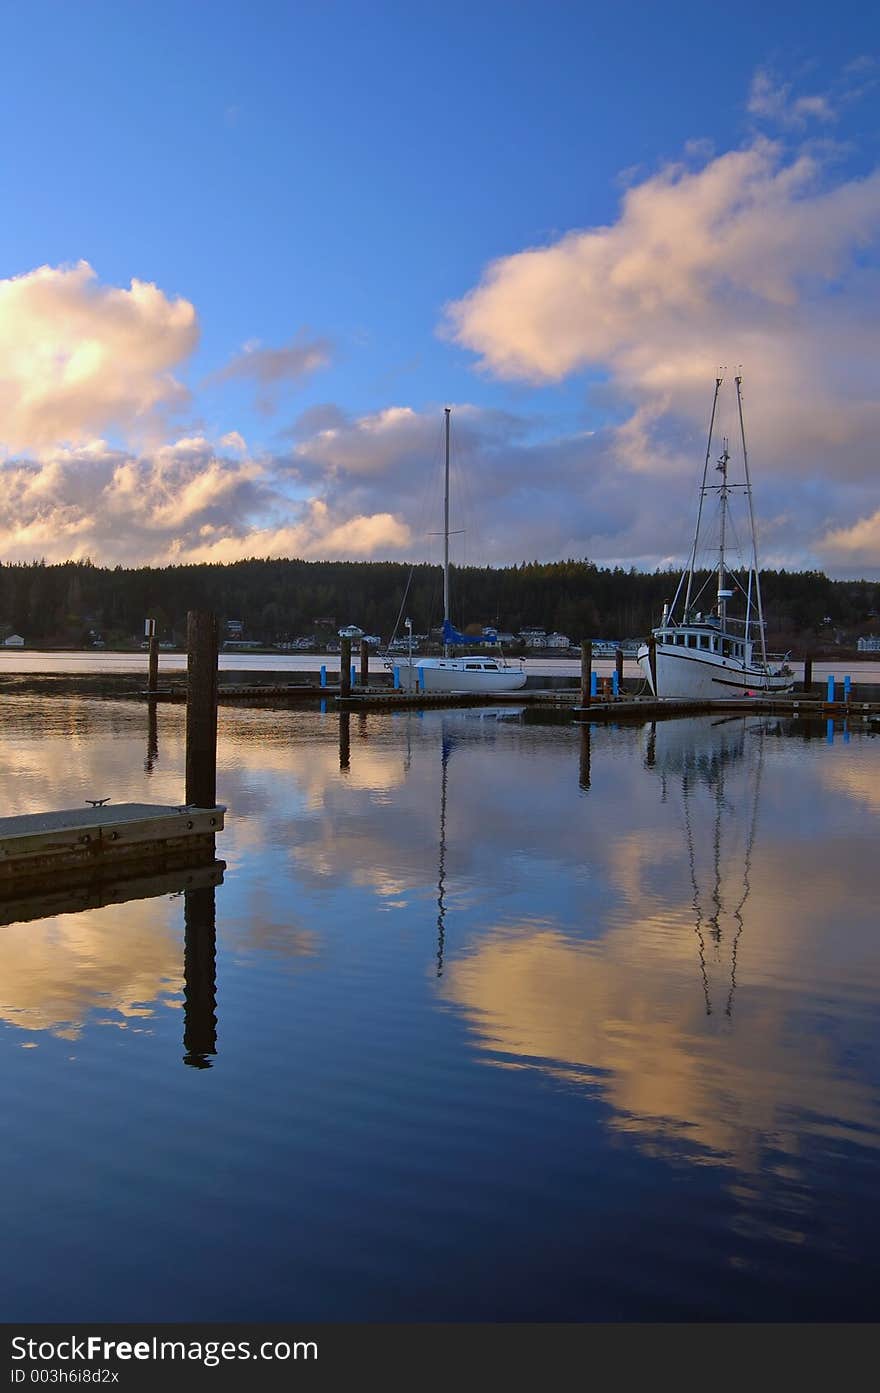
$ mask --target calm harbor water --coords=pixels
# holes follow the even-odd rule
[[[0,1296],[5,1320],[363,1319],[367,1320],[874,1319],[880,1266],[880,960],[875,907],[880,738],[870,732],[745,716],[619,729],[544,722],[518,708],[362,714],[220,709],[219,795],[230,811],[216,851],[227,864],[221,886],[6,923],[0,929],[0,1101],[7,1128],[1,1155]],[[161,706],[154,730],[138,703],[8,694],[0,698],[5,814],[82,804],[89,796],[177,803],[183,791],[183,709]]]

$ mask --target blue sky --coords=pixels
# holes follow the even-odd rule
[[[248,554],[421,555],[426,547],[414,524],[443,402],[452,402],[475,506],[495,510],[495,526],[471,550],[497,562],[569,554],[653,566],[676,556],[681,536],[651,522],[649,477],[676,491],[677,512],[687,512],[715,366],[736,352],[757,381],[752,444],[768,443],[760,506],[770,559],[862,574],[880,568],[880,503],[858,462],[870,446],[875,390],[861,352],[854,382],[840,343],[876,298],[878,115],[878,22],[863,5],[741,5],[727,14],[694,4],[548,4],[38,4],[7,11],[1,100],[5,205],[0,241],[0,335],[0,435],[12,484],[0,555],[90,554],[115,561]],[[657,218],[688,226],[688,200],[704,196],[681,173],[729,176],[724,157],[749,151],[761,167],[730,173],[728,199],[701,230],[707,239],[749,209],[747,261],[759,266],[766,229],[776,281],[757,287],[750,271],[731,277],[695,252],[680,274],[712,299],[695,348],[690,289],[644,335],[656,362],[691,341],[677,382],[659,387],[614,329],[554,359],[560,328],[540,290],[520,285],[520,253],[567,246],[566,237],[612,230],[600,264],[550,266],[557,314],[568,300],[585,325],[627,316],[602,289],[627,275],[638,235],[665,297]],[[839,387],[822,405],[829,422],[857,396],[849,435],[816,424],[786,451],[780,410],[800,411],[797,377],[811,400],[811,374]],[[822,222],[821,199],[836,191],[832,243],[809,261],[822,234],[809,233],[789,275],[779,232],[780,200]],[[115,328],[133,278],[192,308],[192,323],[170,332],[155,304],[122,343]],[[120,538],[113,470],[122,468],[125,497],[163,495],[162,515]],[[802,356],[767,389],[773,410],[762,414],[760,388],[786,334]],[[629,228],[623,200],[642,189],[658,205]],[[487,287],[487,268],[501,262],[501,281],[450,321],[446,308]],[[84,341],[95,348],[88,364],[60,372]],[[763,312],[795,294],[787,326]],[[747,301],[757,293],[761,345],[755,346]],[[661,206],[659,180],[672,183],[679,212]],[[88,281],[64,279],[83,260],[94,274]],[[175,489],[189,500],[170,527]],[[38,296],[27,277],[52,267]],[[639,304],[654,305],[654,291],[640,282]],[[812,332],[816,349],[805,366],[802,345]],[[785,176],[808,160],[807,176]]]

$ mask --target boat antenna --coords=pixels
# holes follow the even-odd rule
[[[445,463],[444,486],[444,562],[443,585],[444,625],[444,640],[450,618],[449,589],[449,501],[450,479],[450,423],[451,407],[445,407]],[[450,654],[450,648],[448,643],[444,641],[444,655],[448,658]]]
[[[743,416],[741,385],[743,376],[739,372],[735,378],[744,467],[752,541],[752,554],[762,660],[766,681],[767,658],[766,643],[757,553],[755,521]]]
[[[688,580],[684,605],[684,623],[689,622],[691,596],[704,497],[706,492],[706,484],[719,391],[723,378],[719,376],[715,380],[715,388],[709,427],[705,458],[695,531],[688,572]]]
[[[718,614],[722,627],[726,627],[727,611],[727,597],[731,593],[726,586],[725,571],[726,525],[729,492],[727,481],[727,468],[729,461],[728,439],[724,436],[722,452],[716,467],[722,476],[722,483],[720,487],[720,533],[717,600]]]

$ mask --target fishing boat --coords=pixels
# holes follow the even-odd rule
[[[449,559],[450,473],[450,407],[445,412],[444,557],[443,566],[443,657],[410,657],[405,660],[386,661],[386,668],[398,666],[404,686],[410,689],[420,688],[426,692],[473,693],[497,693],[521,689],[526,684],[526,673],[522,662],[514,663],[490,653],[476,653],[453,656],[454,647],[473,643],[453,626],[450,617],[450,563]]]
[[[795,676],[784,657],[768,655],[760,585],[752,493],[742,407],[742,377],[735,376],[737,414],[742,451],[743,479],[731,479],[729,441],[725,436],[715,467],[721,481],[709,483],[709,471],[722,377],[716,378],[693,545],[672,602],[665,605],[660,625],[653,629],[650,640],[638,648],[638,660],[654,695],[660,698],[702,700],[766,694],[791,690]],[[731,499],[738,495],[746,499],[751,548],[741,574],[728,564]],[[705,503],[714,495],[718,506],[717,560],[701,580],[697,561],[702,555]],[[702,596],[715,581],[714,603],[707,606]],[[731,611],[737,595],[742,601],[742,615],[738,618]]]

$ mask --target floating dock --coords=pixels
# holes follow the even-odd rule
[[[141,867],[145,872],[177,868],[188,863],[213,861],[215,834],[223,828],[225,807],[208,808],[126,803],[113,806],[94,806],[0,818],[0,900],[23,894],[32,887],[44,888],[57,876],[64,887],[93,883],[111,873],[132,875]]]

